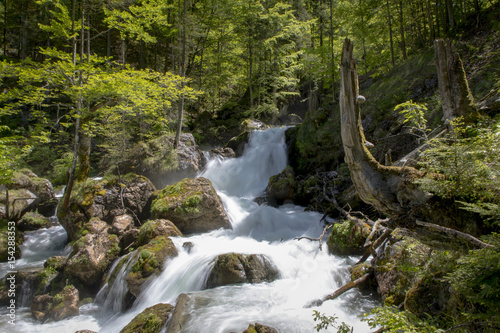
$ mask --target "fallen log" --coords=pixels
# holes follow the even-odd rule
[[[352,281],[344,285],[331,294],[326,296],[322,299],[315,300],[309,303],[305,306],[303,307],[308,308],[315,306],[319,306],[322,305],[325,301],[332,300],[336,298],[355,287],[365,282],[371,275],[371,273],[368,273],[354,281]]]
[[[459,238],[464,240],[470,243],[476,247],[481,248],[494,247],[493,245],[485,243],[480,240],[469,234],[465,233],[452,229],[435,224],[424,222],[416,219],[416,224],[427,228],[443,232],[453,237]]]

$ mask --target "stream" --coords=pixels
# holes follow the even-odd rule
[[[335,300],[326,302],[320,307],[304,308],[305,304],[332,292],[350,280],[348,268],[357,261],[358,257],[341,257],[329,255],[327,250],[320,251],[317,242],[294,239],[303,236],[317,238],[323,230],[320,213],[304,211],[303,207],[287,204],[276,208],[256,203],[254,199],[263,195],[270,177],[282,171],[287,166],[287,155],[284,135],[286,128],[274,128],[264,131],[253,132],[242,157],[234,159],[212,159],[201,176],[211,180],[223,202],[232,224],[232,230],[216,230],[208,233],[172,238],[179,255],[165,263],[165,268],[159,276],[150,280],[144,287],[140,296],[129,310],[123,311],[122,300],[127,291],[124,279],[131,265],[122,265],[112,285],[105,284],[92,304],[85,305],[80,310],[80,316],[44,325],[32,321],[29,308],[18,309],[16,326],[9,326],[4,308],[0,312],[0,330],[14,333],[43,332],[64,332],[73,333],[78,330],[87,329],[103,333],[117,333],[144,309],[158,303],[169,303],[174,305],[179,294],[186,293],[190,296],[188,303],[188,325],[181,331],[187,333],[210,332],[219,333],[242,332],[251,323],[258,322],[275,328],[281,332],[293,333],[314,332],[313,310],[338,317],[338,323],[343,321],[354,327],[356,333],[369,332],[368,325],[359,317],[379,303],[372,294],[351,290]],[[280,278],[270,283],[232,285],[203,290],[205,282],[217,255],[231,252],[246,254],[263,254],[273,262],[280,272]],[[52,255],[49,248],[43,259],[34,255],[31,262],[38,264]],[[53,232],[58,235],[50,243],[65,242],[65,232]],[[34,243],[44,243],[43,230],[40,235],[32,238]],[[186,241],[193,244],[188,252],[183,246]],[[129,260],[137,254],[133,252],[127,255]],[[55,251],[64,252],[60,244]],[[111,269],[116,269],[119,258]],[[332,329],[323,332],[337,332]],[[25,243],[32,240],[30,235]],[[1,274],[5,267],[0,267]]]

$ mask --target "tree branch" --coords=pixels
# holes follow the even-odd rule
[[[477,247],[481,248],[494,247],[493,245],[485,243],[480,240],[469,234],[465,233],[452,229],[435,224],[424,222],[416,219],[416,224],[427,228],[443,232],[451,236],[465,240]]]
[[[333,224],[328,224],[330,225],[325,226],[322,233],[319,237],[320,238],[312,238],[304,236],[300,237],[294,238],[296,240],[307,239],[313,241],[318,241],[319,243],[319,248],[321,252],[322,250],[322,240],[324,237],[328,229],[332,228]]]

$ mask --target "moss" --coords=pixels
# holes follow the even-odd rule
[[[138,315],[126,326],[125,326],[121,332],[126,333],[134,333],[138,332],[147,333],[156,333],[160,332],[170,315],[173,309],[173,306],[166,304],[158,304],[146,309]]]
[[[362,247],[370,231],[370,227],[368,225],[364,225],[361,227],[357,224],[349,220],[333,225],[332,230],[328,238],[327,243],[330,253],[344,255],[362,254]]]
[[[156,199],[152,202],[151,210],[153,217],[157,218],[163,213],[173,210],[178,213],[182,214],[184,213],[191,214],[195,214],[199,212],[198,206],[202,199],[201,192],[189,183],[192,181],[189,179],[185,179],[170,186],[167,186],[161,191]]]

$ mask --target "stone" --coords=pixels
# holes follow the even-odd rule
[[[52,226],[51,221],[46,217],[41,214],[33,212],[26,212],[22,217],[17,223],[17,226],[20,231],[28,231],[37,230],[43,228],[48,228]]]
[[[151,211],[154,218],[159,219],[167,219],[173,222],[183,234],[202,233],[222,228],[232,228],[229,219],[225,211],[221,200],[209,180],[205,178],[200,177],[198,178],[186,179],[173,185],[167,186],[159,193],[157,198],[152,203]]]
[[[177,299],[175,308],[167,328],[167,333],[180,333],[183,327],[185,326],[189,316],[189,311],[188,304],[190,300],[190,294],[181,293]]]
[[[279,332],[275,329],[271,327],[259,324],[260,323],[256,323],[254,324],[250,324],[248,328],[244,331],[241,333],[277,333]]]
[[[266,188],[266,193],[268,201],[270,205],[276,207],[285,203],[293,203],[295,199],[298,184],[295,178],[294,170],[289,166],[288,166],[279,174],[271,177],[268,185]]]
[[[58,217],[60,222],[67,232],[69,239],[74,241],[79,237],[84,225],[94,217],[98,218],[111,226],[115,217],[130,213],[135,216],[140,220],[149,218],[149,208],[152,200],[152,196],[156,188],[147,177],[132,174],[128,174],[119,178],[115,177],[107,179],[96,180],[90,179],[82,183],[76,185],[71,197],[68,213],[59,208]]]
[[[171,316],[174,308],[173,306],[169,304],[160,303],[147,308],[139,314],[128,324],[119,332],[122,333],[156,333],[160,332],[163,327]]]
[[[215,148],[210,150],[209,153],[210,158],[212,158],[212,159],[216,157],[223,158],[223,159],[232,158],[236,157],[236,155],[232,148],[228,147],[224,147],[222,148]]]
[[[129,291],[134,297],[138,297],[141,291],[141,287],[148,279],[161,273],[164,264],[167,259],[175,257],[178,253],[176,248],[170,238],[163,236],[158,236],[146,244],[140,247],[136,250],[138,254],[129,273],[125,278]]]
[[[79,292],[74,286],[70,285],[65,287],[62,291],[54,296],[47,294],[36,296],[34,298],[31,307],[32,314],[35,319],[44,322],[58,321],[79,315],[79,310],[78,306],[79,300]]]
[[[228,253],[217,256],[214,265],[208,277],[206,284],[207,289],[225,285],[245,283],[252,283],[271,282],[279,277],[279,272],[275,266],[270,262],[268,258],[260,254],[256,254],[246,255],[234,253]]]
[[[123,214],[125,215],[115,216],[112,223],[111,233],[121,236],[127,231],[133,228],[134,224],[134,222],[133,218],[129,215]]]
[[[100,282],[105,272],[120,253],[119,240],[117,236],[107,233],[112,228],[107,226],[98,233],[87,233],[76,241],[73,245],[73,251],[70,255],[65,268],[65,273],[70,276],[77,278],[83,284],[87,286],[94,286]],[[96,222],[93,225],[102,225],[104,221]]]
[[[183,235],[178,228],[171,221],[164,219],[157,219],[155,220],[150,220],[143,224],[139,230],[139,233],[136,246],[140,246],[144,245],[148,243],[155,238],[159,236],[174,237],[180,237]]]
[[[341,255],[361,255],[364,251],[363,246],[372,229],[368,224],[359,225],[350,220],[346,220],[341,223],[337,223],[333,225],[332,230],[328,238],[327,243],[330,254]]]

